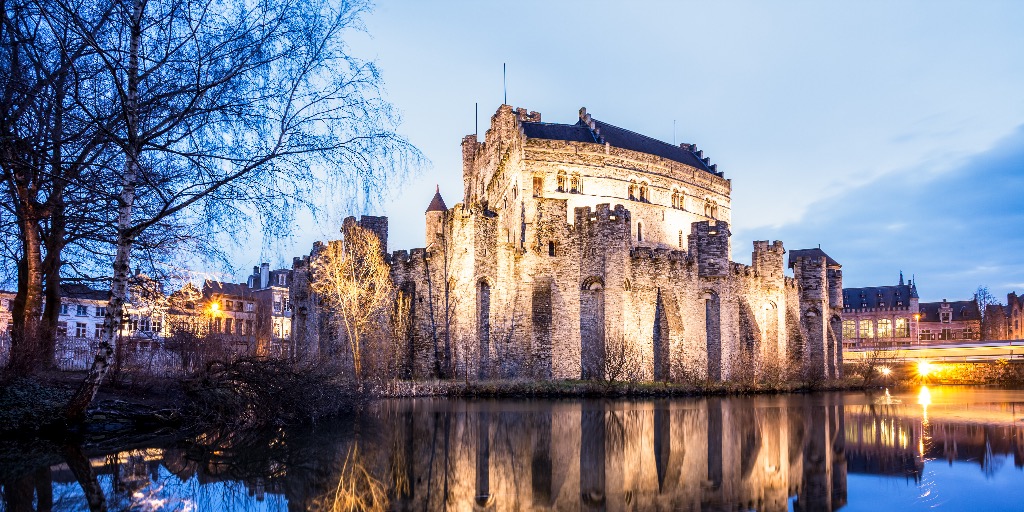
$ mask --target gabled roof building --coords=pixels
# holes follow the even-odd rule
[[[981,339],[981,317],[976,300],[959,301],[921,302],[915,280],[905,281],[901,271],[897,285],[843,289],[843,345],[847,349],[895,348],[926,344],[960,343],[967,341]]]

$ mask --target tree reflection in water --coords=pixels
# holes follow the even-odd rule
[[[969,423],[944,416],[940,404],[930,406],[927,424],[914,401],[879,404],[864,395],[819,394],[815,395],[633,401],[470,401],[423,399],[380,402],[358,415],[314,428],[246,432],[212,432],[183,441],[144,444],[136,448],[105,451],[99,446],[4,445],[0,467],[3,510],[295,510],[630,510],[832,510],[846,505],[848,472],[902,476],[916,483],[928,458],[979,459],[983,471],[994,471],[1003,453],[1012,453],[1018,466],[1024,465],[1024,436],[1014,422]]]

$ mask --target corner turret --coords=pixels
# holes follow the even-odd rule
[[[448,209],[439,191],[439,186],[437,186],[436,192],[428,206],[425,213],[426,221],[426,246],[429,248],[433,244],[438,242],[443,235],[444,225],[443,223],[444,217]]]

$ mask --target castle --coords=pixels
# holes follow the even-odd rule
[[[790,251],[788,261],[794,277],[786,276],[782,242],[754,241],[752,266],[730,262],[731,183],[694,144],[671,145],[597,120],[581,108],[576,124],[544,123],[540,114],[502,105],[492,117],[483,142],[473,134],[462,139],[464,200],[449,209],[438,191],[425,212],[426,247],[387,255],[394,285],[409,298],[410,327],[404,356],[407,376],[525,377],[543,379],[613,379],[627,377],[648,380],[708,379],[718,381],[765,370],[773,363],[815,379],[841,375],[842,279],[840,265],[819,249]],[[293,289],[295,343],[300,346],[316,311],[307,291]],[[364,216],[358,223],[387,241],[387,218]],[[295,259],[295,271],[308,273],[308,258]]]

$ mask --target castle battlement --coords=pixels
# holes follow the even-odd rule
[[[613,210],[608,203],[597,204],[594,210],[589,207],[578,207],[574,209],[575,224],[580,225],[591,223],[602,223],[606,222],[627,223],[631,220],[630,212],[621,204],[616,204]]]
[[[404,303],[409,324],[401,371],[407,377],[610,379],[612,357],[629,342],[631,372],[643,379],[673,380],[695,375],[714,380],[741,378],[768,358],[794,362],[796,370],[819,376],[838,376],[841,366],[841,336],[831,323],[841,302],[841,269],[821,249],[789,251],[794,277],[785,277],[786,251],[781,241],[754,240],[751,265],[731,261],[731,183],[694,143],[670,144],[600,121],[583,108],[572,124],[542,122],[540,113],[501,104],[480,141],[477,135],[462,137],[464,197],[450,209],[437,190],[424,215],[427,248],[394,251],[387,257],[395,287],[415,299]],[[357,222],[387,240],[387,218],[364,216]],[[294,295],[301,307],[316,308],[306,295]],[[296,268],[309,263],[306,259],[293,262]],[[310,315],[307,325],[318,325]]]

